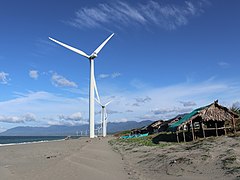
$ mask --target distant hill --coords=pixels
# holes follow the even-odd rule
[[[81,130],[85,135],[85,131],[89,129],[89,125],[72,126],[56,125],[52,125],[54,126],[44,127],[33,127],[25,126],[17,127],[10,129],[9,129],[4,132],[0,133],[0,136],[61,136],[76,135],[77,130],[80,136],[80,134]],[[131,121],[115,123],[111,122],[108,123],[108,133],[116,133],[116,132],[138,128],[148,125],[152,123],[152,121],[148,120],[139,122],[133,121]]]

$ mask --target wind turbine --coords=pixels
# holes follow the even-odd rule
[[[80,50],[63,43],[50,37],[49,38],[49,39],[58,44],[68,49],[85,57],[89,59],[90,65],[90,79],[89,96],[89,122],[90,138],[94,138],[95,137],[94,132],[94,80],[94,60],[98,55],[98,54],[101,50],[111,38],[114,34],[115,33],[113,33],[90,55],[89,55],[84,52]]]
[[[98,99],[95,99],[97,103],[101,106],[101,122],[102,136],[105,137],[106,137],[107,133],[107,115],[106,106],[107,106],[113,101],[111,100],[105,104],[103,104],[100,100],[99,94],[97,88],[96,82],[95,80],[95,76],[94,78],[94,85],[97,98]]]
[[[107,133],[107,113],[106,106],[107,106],[112,102],[110,101],[105,104],[100,103],[102,102],[98,102],[102,108],[101,111],[102,130],[103,137],[106,137]]]

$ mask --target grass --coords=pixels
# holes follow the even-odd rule
[[[116,144],[122,143],[120,144],[125,143],[127,143],[135,145],[144,146],[155,146],[163,148],[164,147],[172,145],[172,143],[168,143],[166,142],[157,144],[153,143],[152,138],[153,138],[152,136],[148,136],[149,137],[130,138],[132,139],[119,139],[111,140],[109,143],[112,145],[118,143]]]

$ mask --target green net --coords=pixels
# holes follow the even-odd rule
[[[174,123],[169,126],[168,131],[176,132],[174,131],[176,131],[178,126],[179,126],[183,123],[187,121],[192,117],[199,113],[199,111],[200,111],[206,108],[207,107],[209,106],[203,106],[205,107],[201,107],[192,111],[191,113],[187,114],[181,119],[178,121]]]

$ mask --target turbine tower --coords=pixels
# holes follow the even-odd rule
[[[89,55],[84,52],[80,50],[63,43],[50,37],[49,38],[49,39],[58,44],[68,49],[85,57],[89,59],[90,65],[90,78],[89,95],[89,122],[90,138],[94,138],[95,137],[94,132],[94,84],[95,80],[94,75],[94,60],[97,56],[98,54],[101,50],[111,38],[114,34],[115,33],[113,33],[90,55]]]

